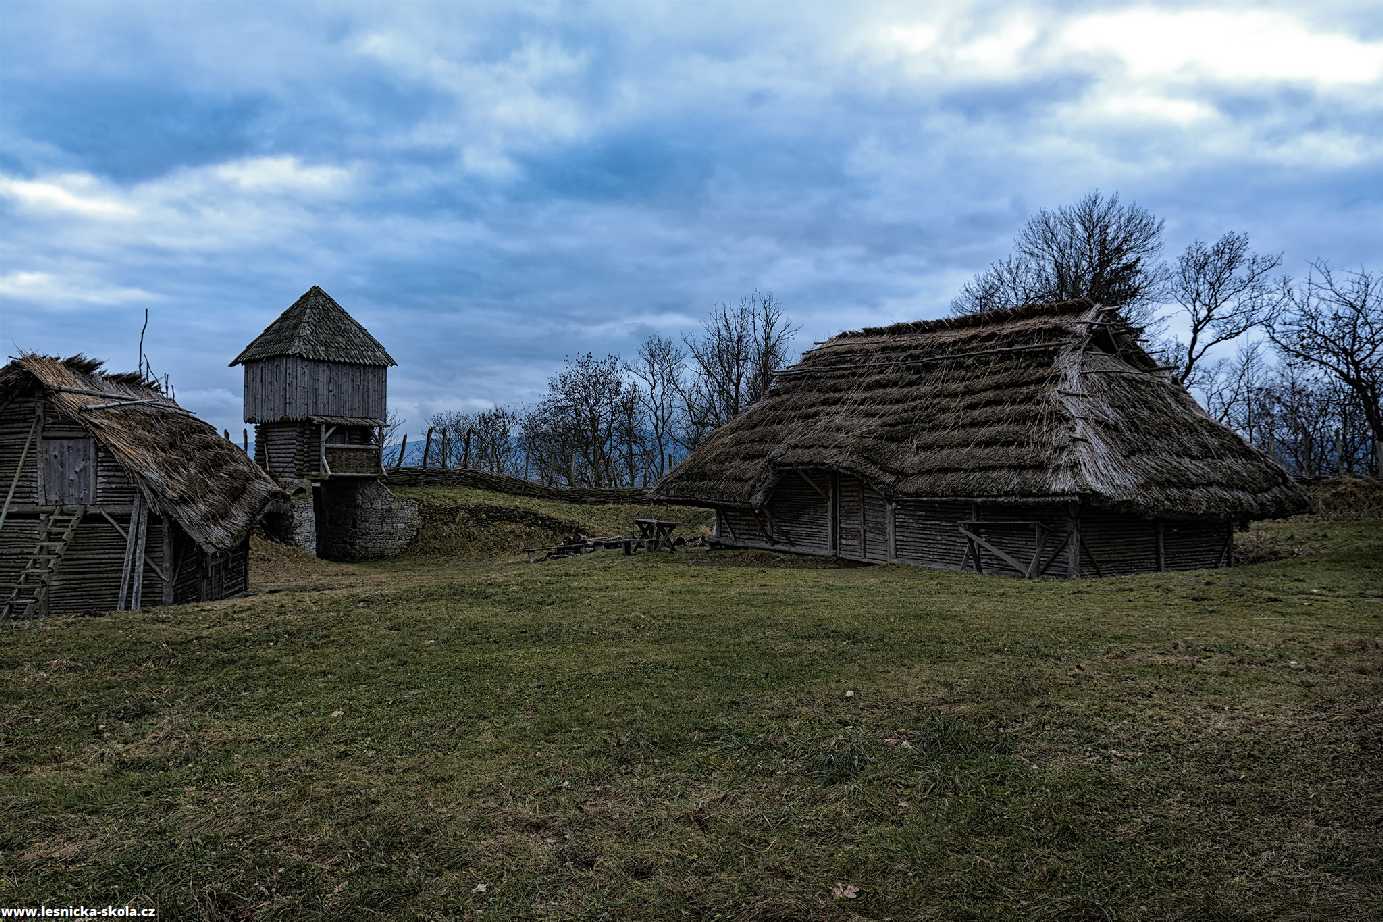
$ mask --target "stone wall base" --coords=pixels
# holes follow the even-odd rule
[[[317,553],[321,558],[343,561],[373,559],[397,556],[414,540],[420,526],[420,514],[414,501],[395,497],[381,481],[371,480],[330,480],[319,487],[320,523],[317,538]]]

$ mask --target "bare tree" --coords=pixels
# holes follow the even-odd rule
[[[710,432],[739,415],[768,391],[774,375],[789,363],[792,342],[798,330],[787,318],[780,304],[771,293],[761,293],[756,290],[733,307],[723,303],[713,310],[699,337],[686,337],[684,341],[691,364],[691,375],[683,390],[687,426],[683,441],[688,448],[699,444]]]
[[[1237,338],[1272,319],[1282,303],[1284,285],[1270,278],[1282,265],[1281,255],[1258,254],[1250,251],[1248,235],[1229,231],[1210,245],[1198,240],[1188,245],[1178,259],[1170,284],[1170,296],[1190,326],[1187,342],[1175,342],[1170,348],[1177,364],[1176,375],[1182,384],[1189,387],[1196,384],[1196,372],[1209,350]]]
[[[637,401],[623,376],[620,360],[613,355],[599,360],[589,353],[567,361],[565,367],[549,381],[546,395],[524,418],[522,426],[524,447],[541,480],[573,486],[600,487],[624,485],[629,457],[624,444],[630,407],[637,408]]]
[[[1316,261],[1306,282],[1298,288],[1287,290],[1287,308],[1266,328],[1273,343],[1287,358],[1315,366],[1345,386],[1353,394],[1367,423],[1373,443],[1375,474],[1383,476],[1383,347],[1383,279],[1366,269],[1337,275],[1326,261]]]
[[[952,302],[952,313],[968,314],[1029,303],[1050,302],[1083,297],[1119,309],[1134,325],[1151,325],[1165,283],[1166,269],[1159,259],[1162,244],[1163,222],[1135,203],[1122,203],[1117,193],[1106,197],[1096,190],[1073,204],[1053,210],[1043,209],[1028,219],[1016,238],[1012,255],[995,263],[975,277]]]
[[[634,384],[647,426],[649,462],[648,474],[651,479],[661,478],[668,470],[675,434],[679,420],[679,397],[683,390],[681,382],[687,355],[672,339],[654,334],[641,343],[635,361],[628,366],[628,372],[634,379]]]

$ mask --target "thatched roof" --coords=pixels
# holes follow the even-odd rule
[[[1076,499],[1148,515],[1266,517],[1305,509],[1306,498],[1283,469],[1207,416],[1185,390],[1156,365],[1114,311],[1079,301],[1024,307],[961,318],[904,324],[844,333],[805,354],[799,364],[778,375],[768,394],[746,413],[720,429],[656,487],[669,500],[715,505],[762,506],[776,480],[793,467],[830,469],[859,475],[889,496],[990,499]]]
[[[365,365],[392,366],[397,364],[379,342],[320,287],[314,285],[276,319],[231,362],[231,367],[248,361],[280,356],[295,356],[315,360]]]
[[[36,385],[46,392],[53,405],[103,445],[136,483],[153,508],[170,517],[206,551],[224,551],[237,545],[254,526],[268,502],[282,491],[239,447],[223,438],[213,427],[188,412],[153,384],[141,381],[137,374],[104,374],[101,363],[80,355],[64,358],[26,354],[0,369],[0,402],[6,393]]]

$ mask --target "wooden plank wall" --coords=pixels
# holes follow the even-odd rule
[[[863,485],[856,479],[840,475],[836,480],[835,489],[836,503],[837,553],[841,556],[856,559],[862,559],[865,545],[863,516],[864,512]]]
[[[1168,570],[1186,570],[1228,565],[1232,562],[1232,550],[1230,559],[1225,558],[1225,545],[1231,534],[1228,523],[1223,521],[1204,520],[1179,522],[1169,521],[1164,524],[1164,545]]]
[[[261,423],[318,416],[335,416],[383,419],[387,414],[387,367],[325,362],[285,356],[246,363],[244,367],[244,404],[246,421]]]
[[[768,504],[775,538],[778,543],[787,545],[791,549],[822,553],[830,553],[830,503],[798,474],[792,473],[787,475],[775,488]],[[829,490],[830,478],[829,474],[814,478],[822,489]]]
[[[967,540],[958,530],[957,522],[969,517],[970,504],[963,502],[941,502],[903,499],[897,502],[895,508],[895,538],[898,561],[907,563],[920,564],[943,569],[959,569],[967,548]]]

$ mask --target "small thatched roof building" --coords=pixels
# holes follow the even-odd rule
[[[1098,574],[1229,564],[1234,521],[1289,514],[1304,509],[1306,498],[1281,468],[1214,421],[1140,346],[1115,311],[1077,301],[1023,307],[962,318],[902,324],[845,333],[808,352],[799,364],[781,373],[767,395],[742,416],[720,429],[657,487],[664,499],[717,507],[719,540],[732,544],[1036,576]]]
[[[0,616],[138,607],[142,604],[216,598],[245,591],[248,577],[248,535],[268,502],[281,491],[242,451],[139,375],[103,373],[101,363],[79,355],[65,359],[29,354],[0,369],[0,611]]]

